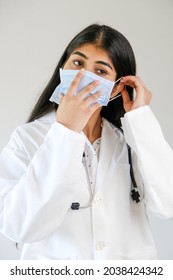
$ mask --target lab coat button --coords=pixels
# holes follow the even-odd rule
[[[101,250],[105,249],[103,248],[107,246],[103,243],[105,242],[99,241],[98,241],[95,246],[96,250],[99,250],[97,251]]]

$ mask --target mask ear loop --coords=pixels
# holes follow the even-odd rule
[[[117,95],[109,100],[109,102],[121,96],[121,93]]]
[[[121,93],[119,93],[119,94],[112,98],[110,98],[109,102],[121,96]],[[120,81],[122,77],[119,78],[119,79],[115,81],[115,84],[119,82]]]

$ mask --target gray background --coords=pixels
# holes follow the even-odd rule
[[[0,0],[0,126],[1,130],[0,141],[0,150],[7,143],[12,132],[15,127],[25,122],[30,111],[38,96],[44,88],[52,74],[62,52],[74,35],[86,26],[92,23],[99,23],[109,25],[123,33],[130,42],[135,52],[138,66],[137,71],[153,94],[151,106],[164,132],[165,137],[172,148],[173,146],[172,111],[173,93],[172,87],[173,75],[173,0],[125,0],[121,1],[111,0],[107,1],[103,0],[89,0],[85,1],[79,0],[28,0]],[[159,254],[159,259],[173,259],[173,244],[172,240],[173,232],[173,220],[165,221],[151,216],[151,222]],[[0,235],[0,259],[18,259],[21,252],[16,250],[14,243]]]

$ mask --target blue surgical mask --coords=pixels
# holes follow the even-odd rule
[[[76,95],[95,80],[99,80],[101,82],[100,83],[95,89],[91,91],[89,95],[91,94],[95,94],[97,92],[101,90],[102,91],[102,95],[97,99],[97,101],[100,105],[101,106],[105,106],[108,104],[110,97],[112,91],[115,84],[115,82],[108,80],[88,71],[85,71],[85,73],[80,82],[77,89],[76,94],[75,92]],[[70,86],[76,75],[79,71],[77,70],[68,70],[60,69],[60,78],[61,82],[55,89],[50,99],[50,101],[54,102],[58,104],[60,103],[60,93],[64,95],[66,94]]]

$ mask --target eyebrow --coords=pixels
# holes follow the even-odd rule
[[[96,61],[97,64],[102,64],[108,67],[112,70],[113,70],[112,66],[108,63],[104,61]],[[75,54],[80,56],[87,60],[88,58],[86,55],[78,51],[74,52],[71,54],[74,55]]]

